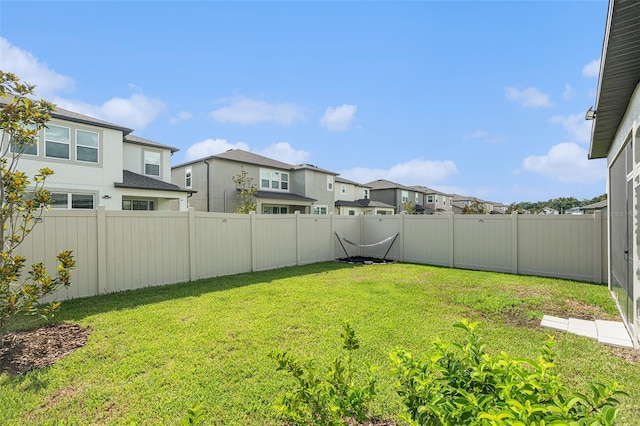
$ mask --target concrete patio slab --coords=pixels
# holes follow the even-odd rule
[[[632,349],[635,347],[633,342],[625,326],[622,322],[609,321],[601,320],[591,321],[572,318],[566,319],[552,316],[544,315],[540,325],[543,327],[551,328],[562,331],[567,331],[571,333],[587,337],[596,340],[600,343],[611,346]]]
[[[590,321],[572,318],[569,318],[568,323],[568,327],[567,331],[571,332],[571,333],[580,335],[591,338],[597,341],[598,337],[598,331],[596,325],[594,321]]]
[[[563,331],[567,331],[568,327],[568,320],[563,318],[556,317],[544,315],[540,326],[544,327],[551,328]]]

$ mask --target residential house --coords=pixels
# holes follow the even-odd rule
[[[41,167],[48,166],[55,174],[47,178],[45,187],[51,192],[53,200],[51,208],[72,209],[94,209],[101,205],[110,210],[187,210],[187,197],[192,192],[171,183],[170,159],[176,148],[134,136],[131,129],[57,107],[51,114],[51,119],[39,133],[37,145],[21,147],[20,170],[33,177]],[[20,148],[11,146],[11,152]]]
[[[411,186],[412,189],[421,193],[422,198],[420,203],[425,209],[425,214],[434,214],[449,213],[453,211],[452,200],[451,196],[449,195],[424,186]]]
[[[548,207],[544,207],[543,210],[542,208],[538,214],[549,215],[557,215],[561,213],[556,209]]]
[[[425,214],[426,208],[422,205],[423,195],[422,191],[387,180],[380,179],[364,184],[371,188],[371,200],[378,201],[390,205],[394,207],[394,213],[399,213],[403,211],[403,204],[409,201],[418,214]]]
[[[633,0],[609,0],[595,107],[589,110],[585,118],[593,120],[589,154],[590,159],[606,158],[608,175],[607,184],[609,242],[608,246],[609,266],[609,286],[619,306],[625,323],[637,342],[640,338],[640,230],[638,225],[640,198],[640,55],[634,53],[640,45],[640,2]]]
[[[384,215],[389,214],[394,214],[394,206],[378,201],[371,200],[370,195],[371,187],[337,176],[335,178],[335,213],[341,215],[352,215],[363,214],[367,215],[374,214]]]
[[[600,211],[602,215],[606,216],[608,208],[607,210],[608,203],[606,199],[605,200],[584,206],[580,207],[581,212],[584,214],[593,214],[597,211]]]
[[[582,208],[579,206],[574,206],[574,207],[567,209],[564,212],[565,215],[579,215],[583,214]]]
[[[171,171],[173,183],[198,191],[189,200],[189,206],[199,211],[234,213],[240,200],[233,178],[244,170],[257,188],[255,198],[258,214],[287,214],[297,212],[309,214],[328,214],[334,212],[335,196],[335,181],[336,173],[309,164],[293,165],[239,149],[233,149],[223,153],[192,161],[173,167]]]
[[[469,207],[476,203],[481,207],[486,214],[490,214],[494,209],[494,203],[487,201],[482,200],[475,197],[470,197],[457,194],[451,194],[451,199],[454,213],[462,213],[465,207]]]

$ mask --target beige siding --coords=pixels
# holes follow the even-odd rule
[[[425,220],[422,216],[405,216],[403,237],[405,254],[404,260],[408,262],[447,266],[451,266],[450,253],[452,246],[452,242],[450,238],[452,234],[453,216],[438,215]]]

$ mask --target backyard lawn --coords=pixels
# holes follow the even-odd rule
[[[275,362],[266,355],[276,348],[323,360],[340,354],[342,322],[349,319],[361,344],[354,358],[381,367],[376,371],[379,392],[373,403],[373,415],[396,422],[403,406],[394,392],[389,353],[400,346],[417,355],[427,350],[437,335],[446,342],[461,336],[463,332],[451,326],[462,318],[481,321],[480,331],[485,338],[489,352],[507,351],[511,356],[535,358],[549,334],[556,335],[556,361],[569,388],[585,392],[587,382],[613,380],[624,385],[630,397],[623,397],[617,424],[634,426],[640,417],[640,364],[637,352],[603,346],[587,338],[538,327],[543,314],[577,318],[620,320],[606,286],[564,280],[403,264],[356,266],[330,262],[212,279],[63,302],[55,321],[77,324],[91,329],[86,345],[49,367],[18,375],[0,372],[0,425],[76,423],[81,424],[127,424],[133,420],[139,425],[178,424],[189,408],[202,401],[208,411],[206,424],[243,425],[281,424],[271,405],[294,381],[276,368]]]

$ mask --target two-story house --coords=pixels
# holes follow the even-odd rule
[[[189,191],[170,183],[170,157],[178,149],[132,135],[131,129],[60,108],[55,108],[45,128],[40,130],[37,144],[23,147],[19,168],[32,178],[41,167],[50,167],[55,174],[47,178],[45,188],[51,192],[53,200],[51,208],[72,209],[95,209],[98,205],[110,210],[186,210]]]
[[[453,212],[458,214],[463,213],[464,207],[471,207],[475,205],[485,213],[483,214],[490,214],[494,209],[494,204],[491,202],[479,199],[475,197],[464,196],[457,194],[451,194],[450,198],[452,204]]]
[[[371,187],[337,176],[335,177],[335,208],[336,214],[345,215],[369,214],[380,215],[394,214],[394,206],[379,201],[371,200],[370,195]]]
[[[399,213],[404,211],[403,205],[409,202],[418,214],[425,214],[425,207],[421,204],[423,199],[423,192],[417,189],[399,184],[388,180],[380,179],[364,184],[371,187],[371,199],[385,203],[394,207],[394,213]]]
[[[452,212],[452,201],[451,196],[436,190],[423,186],[411,186],[410,188],[420,192],[423,195],[420,203],[424,208],[425,214],[439,214]]]
[[[174,166],[171,171],[173,183],[198,191],[189,200],[189,206],[199,211],[234,213],[240,200],[233,178],[244,170],[257,188],[255,198],[258,214],[287,214],[297,212],[309,214],[328,214],[334,212],[335,194],[335,173],[309,164],[293,165],[239,149],[233,149],[226,152]]]

